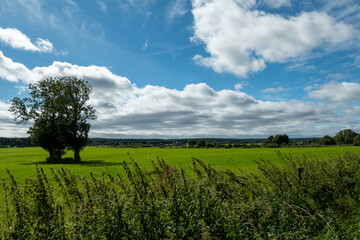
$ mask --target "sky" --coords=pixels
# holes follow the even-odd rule
[[[0,137],[25,137],[31,124],[16,125],[9,110],[10,100],[15,97],[26,98],[28,85],[49,77],[64,76],[80,77],[90,82],[93,89],[89,103],[97,110],[97,120],[92,122],[90,137],[126,138],[257,138],[286,133],[290,137],[320,137],[326,135],[334,136],[339,130],[349,128],[360,133],[360,1],[354,0],[197,0],[0,0]]]

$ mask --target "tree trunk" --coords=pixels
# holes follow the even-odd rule
[[[62,153],[61,150],[62,149],[58,149],[56,152],[56,156],[58,161],[62,160],[61,159],[62,154],[60,153]]]
[[[74,161],[76,162],[80,162],[81,158],[80,160],[80,148],[76,147],[75,146],[74,153]]]
[[[49,151],[50,158],[53,158],[55,156],[54,153],[53,149],[51,148],[47,151]]]

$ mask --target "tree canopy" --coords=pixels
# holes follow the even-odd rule
[[[343,129],[336,134],[334,138],[338,145],[339,144],[352,144],[354,139],[357,135],[357,133],[350,129]]]
[[[262,142],[262,145],[266,147],[278,147],[282,145],[283,144],[289,144],[289,137],[285,134],[281,135],[276,135],[275,137],[271,136],[270,136]]]
[[[335,138],[330,137],[332,136],[326,135],[324,137],[319,140],[319,143],[323,145],[335,145],[336,143],[334,139]]]
[[[9,110],[13,113],[15,121],[19,124],[32,120],[34,124],[29,128],[29,132],[33,144],[40,146],[49,152],[50,159],[60,160],[62,155],[68,150],[74,150],[74,161],[80,161],[80,157],[79,153],[86,144],[91,124],[86,121],[96,119],[95,111],[93,107],[87,103],[92,89],[89,83],[85,80],[73,77],[57,77],[55,78],[47,78],[29,86],[29,97],[21,99],[16,97],[11,100],[11,106]]]

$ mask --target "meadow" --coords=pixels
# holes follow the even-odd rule
[[[349,152],[360,153],[360,147],[346,146],[348,147],[337,147],[313,147],[291,148],[236,148],[230,149],[218,148],[220,149],[212,148],[208,149],[204,148],[114,148],[86,147],[81,153],[82,161],[78,164],[51,164],[46,162],[47,152],[40,148],[0,148],[0,178],[8,182],[9,178],[6,172],[7,168],[12,173],[19,183],[23,183],[27,177],[35,177],[35,164],[43,168],[46,173],[49,173],[50,168],[56,169],[67,168],[84,177],[89,177],[90,172],[100,176],[106,167],[110,173],[124,173],[123,162],[130,163],[129,157],[131,156],[138,164],[140,168],[147,169],[152,168],[151,160],[156,161],[157,158],[164,159],[168,165],[182,168],[188,172],[192,161],[191,157],[194,157],[206,163],[208,163],[215,169],[228,169],[236,172],[240,169],[249,172],[257,172],[257,167],[255,161],[262,159],[269,161],[274,164],[280,164],[280,160],[275,152],[279,151],[284,155],[290,155],[299,157],[304,155],[309,158],[317,158],[322,159],[339,155]],[[63,157],[71,157],[73,152],[69,152]]]
[[[87,147],[82,154],[83,162],[79,164],[49,164],[44,161],[48,153],[38,148],[0,149],[1,178],[4,178],[0,208],[0,238],[5,239],[360,239],[360,156],[358,147],[285,148],[277,149],[168,149],[146,148],[132,149]],[[5,169],[9,169],[12,174],[8,174]]]

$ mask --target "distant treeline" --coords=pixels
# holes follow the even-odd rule
[[[201,138],[167,139],[119,139],[97,138],[91,138],[88,142],[88,146],[98,146],[121,147],[176,147],[199,148],[232,148],[242,147],[246,148],[259,147],[265,146],[261,144],[267,139],[263,138],[249,138],[245,139],[227,138]],[[317,144],[320,138],[290,138],[287,146],[312,146],[315,144]]]
[[[265,139],[249,139],[215,138],[200,138],[192,139],[194,138],[188,139],[190,138],[182,139],[120,139],[98,138],[91,138],[87,141],[89,146],[107,146],[130,147],[156,147],[179,146],[196,146],[198,142],[203,143],[213,143],[225,145],[226,144],[255,144],[260,143]]]
[[[0,146],[1,148],[12,147],[29,147],[33,146],[29,137],[27,138],[12,138],[0,137]]]
[[[261,145],[266,139],[262,138],[251,139],[251,138],[244,139],[228,138],[206,138],[162,139],[125,139],[103,138],[89,138],[87,144],[89,146],[97,146],[120,147],[207,147],[212,148],[217,147],[221,148],[242,147],[260,147]],[[0,148],[13,147],[32,147],[34,146],[31,142],[30,138],[14,138],[0,137]],[[290,138],[290,144],[301,145],[310,145],[318,142],[319,138]]]

